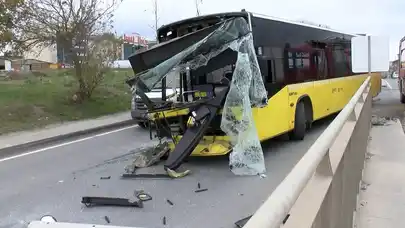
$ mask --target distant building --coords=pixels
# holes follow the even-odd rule
[[[131,34],[124,34],[122,37],[123,43],[121,49],[121,60],[128,60],[128,57],[134,53],[140,50],[144,50],[150,48],[151,46],[157,44],[155,43],[157,42],[148,40],[144,37],[143,37],[138,34],[135,33]]]
[[[11,71],[12,69],[11,64],[11,60],[8,58],[1,56],[0,57],[0,71]]]
[[[42,62],[53,63],[57,63],[57,51],[56,47],[35,47],[31,49],[31,50],[24,53],[23,56],[24,59],[28,59],[37,60]]]

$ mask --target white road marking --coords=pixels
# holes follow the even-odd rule
[[[61,147],[76,143],[91,139],[107,135],[118,132],[133,128],[137,127],[137,125],[133,125],[131,126],[130,126],[103,133],[87,137],[78,139],[76,140],[63,143],[47,147],[17,155],[8,157],[1,159],[0,158],[0,162],[2,162],[18,158],[30,155],[35,154],[42,152],[60,147]]]
[[[382,79],[386,84],[388,88],[392,90],[392,88],[388,81],[384,79]]]

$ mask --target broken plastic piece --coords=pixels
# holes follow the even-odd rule
[[[253,215],[249,216],[240,220],[239,219],[236,223],[235,221],[235,225],[239,228],[243,228],[243,227],[248,221],[252,216]]]
[[[110,222],[110,220],[108,216],[104,216],[105,221],[109,224]]]
[[[166,198],[167,203],[171,205],[172,207],[174,204],[171,200],[167,199]]]
[[[152,197],[148,194],[146,193],[142,190],[139,191],[135,190],[134,193],[135,197],[136,197],[142,201],[147,201],[152,200]]]
[[[183,172],[177,172],[168,168],[166,168],[166,171],[169,176],[173,178],[181,178],[186,176],[192,172],[189,170],[187,170]]]
[[[110,206],[123,206],[136,207],[143,208],[143,204],[141,200],[136,201],[132,201],[129,199],[123,198],[103,197],[82,197],[82,201],[80,201],[88,207],[99,205]]]
[[[204,191],[208,191],[208,189],[204,188],[206,189],[201,189],[195,190],[195,193],[204,192]]]

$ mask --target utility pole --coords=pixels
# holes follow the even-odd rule
[[[158,27],[158,5],[157,0],[154,0],[154,8],[155,24],[155,32],[157,31]]]
[[[202,0],[195,0],[195,4],[197,15],[198,16],[200,16],[199,3],[202,3]]]

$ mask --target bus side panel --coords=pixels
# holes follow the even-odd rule
[[[349,102],[352,97],[356,92],[364,81],[366,77],[363,75],[355,75],[357,76],[353,76],[331,79],[330,82],[330,86],[331,94],[330,98],[331,106],[330,114],[337,112],[343,109],[345,105]]]
[[[314,90],[310,97],[312,103],[313,115],[313,120],[317,120],[330,114],[331,110],[332,101],[331,98],[331,93],[330,80],[322,80],[320,81],[315,81],[314,84]]]
[[[269,99],[267,106],[262,108],[253,108],[253,114],[255,123],[260,141],[262,141],[276,136],[288,131],[292,129],[290,123],[293,118],[289,104],[288,90],[286,86],[282,89]]]

